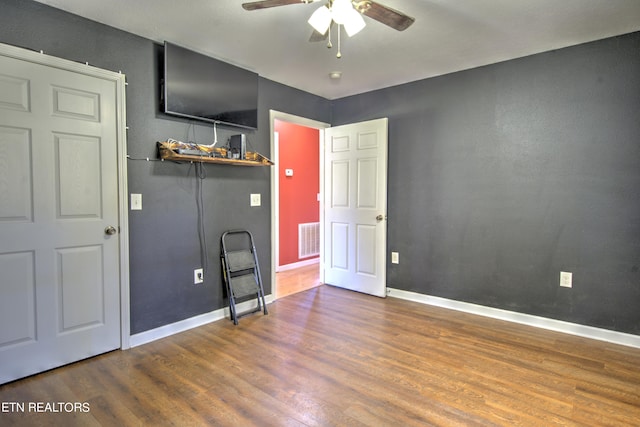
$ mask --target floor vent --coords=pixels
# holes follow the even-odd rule
[[[298,224],[298,258],[305,258],[319,255],[320,245],[320,222],[308,223]]]

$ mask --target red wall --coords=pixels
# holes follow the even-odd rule
[[[279,265],[293,264],[302,260],[298,258],[298,223],[319,222],[319,203],[316,197],[320,190],[319,175],[319,130],[275,120],[275,131],[279,133],[279,154],[276,164],[278,168],[279,180]],[[285,176],[285,169],[293,169],[294,173],[292,177]]]

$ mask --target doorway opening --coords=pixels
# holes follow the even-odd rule
[[[319,227],[322,217],[322,158],[324,130],[330,124],[271,110],[270,114],[271,136],[271,154],[276,164],[271,170],[272,218],[272,284],[272,295],[274,299],[312,288],[321,284],[322,246],[322,234]]]

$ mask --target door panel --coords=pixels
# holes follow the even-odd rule
[[[32,201],[33,193],[32,189],[31,151],[31,136],[29,130],[4,126],[0,126],[0,201],[0,223],[32,221]],[[0,99],[0,112],[3,104]]]
[[[376,209],[378,205],[377,197],[378,189],[377,176],[378,166],[376,158],[366,158],[362,159],[358,159],[357,194],[357,207],[361,209]]]
[[[0,55],[0,230],[0,384],[9,381],[118,348],[120,344],[120,280],[118,236],[107,236],[104,231],[107,226],[119,227],[119,217],[117,149],[118,133],[116,103],[116,81],[6,56]]]
[[[331,222],[331,228],[332,232],[330,241],[332,242],[334,249],[331,254],[331,269],[338,270],[348,271],[349,265],[349,255],[348,251],[349,243],[349,224],[345,223]]]
[[[331,208],[348,208],[349,204],[349,186],[344,184],[349,181],[349,161],[333,161],[331,164]]]
[[[376,242],[377,226],[358,224],[356,230],[357,237],[356,242],[356,251],[357,257],[356,270],[358,274],[363,274],[375,277],[377,271],[375,262],[376,258]]]
[[[58,312],[60,316],[58,333],[65,333],[80,328],[104,325],[104,308],[105,302],[103,296],[105,292],[105,284],[103,279],[102,262],[103,256],[101,246],[88,247],[61,249],[57,251],[58,269],[57,287],[59,292],[59,303]]]
[[[65,117],[78,120],[86,120],[95,122],[99,122],[100,118],[99,114],[100,110],[100,94],[74,89],[63,87],[51,86],[53,103],[53,115],[60,117]]]
[[[36,326],[35,311],[36,302],[35,295],[35,284],[34,273],[35,259],[34,252],[24,252],[0,254],[0,270],[3,282],[2,298],[0,300],[0,311],[4,317],[14,319],[10,322],[0,322],[0,352],[3,348],[22,343],[31,342],[36,339],[35,326]]]
[[[80,135],[66,134],[54,134],[54,142],[56,154],[56,194],[58,195],[56,203],[59,218],[98,218],[102,217],[101,201],[103,197],[102,190],[100,183],[101,177],[101,142],[99,138]]]
[[[325,209],[324,213],[325,249],[324,281],[329,284],[382,297],[386,295],[386,221],[376,218],[386,218],[387,132],[387,118],[331,128],[325,130]]]
[[[9,109],[26,112],[30,110],[29,95],[29,80],[14,76],[0,74],[0,108]]]

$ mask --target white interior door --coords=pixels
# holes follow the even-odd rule
[[[119,245],[117,233],[119,227],[116,88],[114,81],[0,54],[0,384],[121,347],[120,346],[120,294]]]
[[[382,297],[386,296],[386,259],[387,165],[387,118],[334,127],[325,130],[324,177],[324,283]]]

